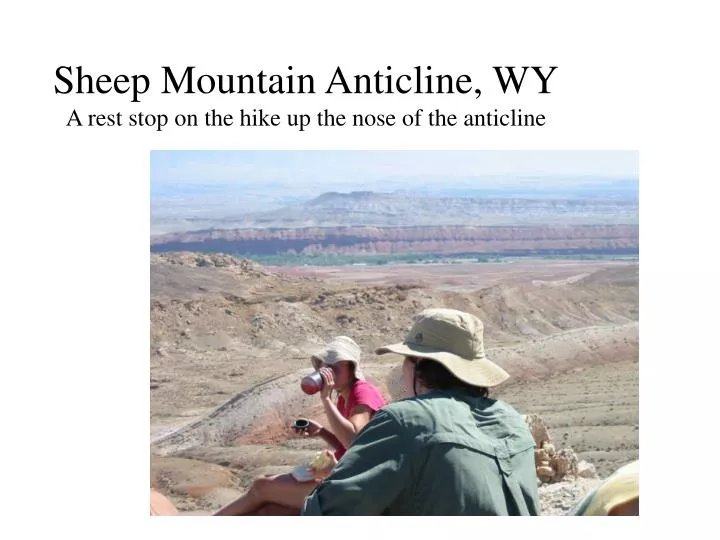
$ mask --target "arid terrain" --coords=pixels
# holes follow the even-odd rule
[[[152,240],[151,251],[158,252],[193,251],[212,253],[220,252],[265,255],[282,253],[308,255],[359,255],[363,254],[388,255],[455,254],[495,255],[577,253],[601,255],[605,254],[638,253],[638,225],[587,225],[571,226],[566,224],[559,226],[550,225],[534,226],[438,226],[396,227],[325,227],[214,230],[167,234]]]
[[[306,228],[367,227],[387,228],[427,226],[517,226],[638,224],[637,183],[631,180],[583,186],[579,179],[561,188],[543,182],[511,186],[507,178],[498,189],[478,189],[477,182],[453,187],[446,180],[433,186],[415,186],[413,190],[386,180],[373,191],[327,192],[317,194],[318,184],[313,184],[314,190],[302,193],[303,187],[295,183],[286,187],[263,185],[261,191],[253,193],[233,179],[223,190],[200,185],[187,187],[172,185],[159,188],[153,197],[151,230],[153,235],[196,231],[244,229],[256,231],[278,229],[301,231]],[[275,209],[263,210],[269,203]]]
[[[526,260],[514,263],[487,263],[281,268],[260,266],[252,262],[221,255],[182,252],[151,254],[151,346],[150,355],[151,415],[151,482],[185,513],[208,514],[241,493],[256,475],[287,471],[322,447],[320,441],[293,439],[285,426],[298,415],[323,419],[317,398],[302,394],[298,379],[309,370],[309,355],[334,335],[349,335],[363,347],[366,374],[392,398],[395,394],[397,358],[373,355],[375,346],[402,339],[414,316],[427,307],[452,307],[477,314],[485,323],[488,354],[512,375],[511,381],[492,392],[492,396],[506,400],[523,413],[539,413],[547,424],[556,447],[571,446],[580,458],[593,463],[601,477],[638,456],[638,263],[630,262]],[[543,486],[545,513],[566,511],[569,500],[595,484],[590,481],[572,486]],[[563,489],[567,500],[559,501],[553,493]]]
[[[192,251],[210,253],[242,254],[251,258],[262,256],[316,257],[320,255],[414,257],[460,255],[482,257],[489,256],[581,254],[591,256],[627,254],[636,255],[639,247],[637,197],[633,194],[557,198],[538,191],[533,198],[508,195],[501,197],[452,197],[413,193],[381,193],[370,191],[354,191],[349,193],[327,192],[311,200],[267,212],[251,213],[209,220],[205,217],[190,218],[183,230],[151,236],[151,252]],[[183,225],[160,219],[164,226],[175,228]],[[153,213],[153,224],[159,218]]]

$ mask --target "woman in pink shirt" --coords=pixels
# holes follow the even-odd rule
[[[359,346],[350,338],[341,336],[332,340],[323,349],[312,356],[313,367],[321,373],[324,384],[319,394],[327,419],[327,427],[311,419],[309,428],[295,433],[303,436],[320,437],[334,448],[334,463],[341,458],[357,434],[386,402],[378,388],[364,380],[359,364],[361,353]],[[291,474],[256,478],[248,492],[213,514],[223,516],[252,514],[263,508],[265,514],[299,514],[305,498],[316,485],[316,479],[304,482],[297,481]],[[337,403],[332,400],[333,390],[337,393]]]

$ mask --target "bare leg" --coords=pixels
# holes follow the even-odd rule
[[[178,511],[171,501],[164,495],[158,491],[151,488],[150,497],[150,515],[159,516],[178,515]]]
[[[272,477],[260,477],[255,480],[249,490],[239,498],[217,511],[214,515],[219,516],[230,516],[247,515],[256,511],[266,503],[274,503],[299,510],[302,506],[305,498],[315,486],[315,482],[298,482],[289,473]]]

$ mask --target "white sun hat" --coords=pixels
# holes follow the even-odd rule
[[[325,347],[311,356],[311,361],[313,366],[316,370],[320,368],[321,364],[332,365],[338,362],[345,361],[352,362],[355,367],[355,376],[359,379],[365,379],[360,368],[361,350],[355,341],[346,336],[339,336],[334,338],[324,346]]]

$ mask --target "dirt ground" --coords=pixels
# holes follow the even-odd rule
[[[350,335],[367,351],[402,338],[414,315],[426,307],[453,307],[475,313],[485,322],[488,353],[512,375],[511,382],[493,393],[525,413],[538,413],[544,418],[556,446],[569,445],[584,459],[594,464],[602,477],[638,455],[638,263],[590,261],[546,261],[503,263],[326,268],[266,268],[229,258],[184,253],[151,255],[151,348],[150,352],[151,418],[151,484],[167,496],[183,513],[208,514],[234,498],[258,475],[286,472],[322,448],[320,441],[293,439],[285,427],[299,413],[324,421],[316,400],[299,392],[299,377],[309,370],[309,354],[334,335]],[[365,371],[391,396],[394,363],[366,352]]]
[[[507,402],[524,414],[533,413],[539,414],[547,425],[556,447],[569,446],[578,454],[579,459],[588,461],[595,466],[600,476],[605,477],[621,465],[638,458],[639,452],[639,365],[637,361],[603,365],[594,365],[577,368],[571,372],[551,377],[542,381],[518,381],[499,388],[492,396]]]
[[[585,277],[600,269],[628,268],[628,261],[594,261],[531,259],[524,259],[511,262],[485,263],[462,262],[454,263],[400,264],[385,265],[323,266],[309,266],[291,269],[293,273],[300,275],[317,276],[328,282],[349,282],[368,285],[390,285],[402,282],[417,283],[442,290],[470,291],[502,284],[508,285],[533,281],[559,284],[567,280],[571,281]]]

